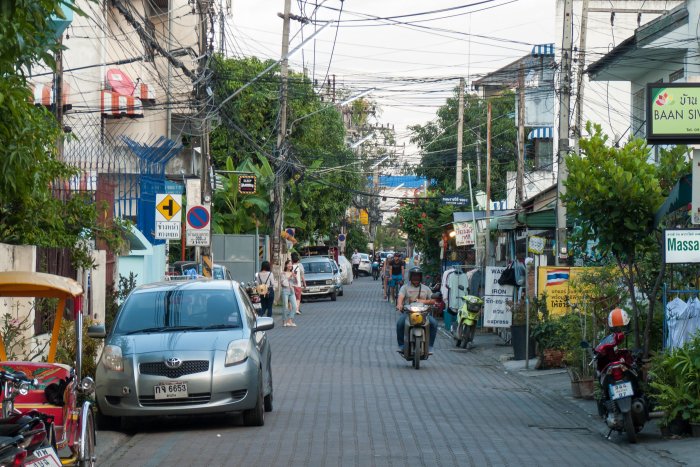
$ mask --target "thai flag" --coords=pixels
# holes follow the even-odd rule
[[[563,283],[569,280],[569,271],[565,269],[554,269],[556,270],[551,270],[547,272],[547,279],[546,286],[558,285]]]

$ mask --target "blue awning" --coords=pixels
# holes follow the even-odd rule
[[[528,138],[529,140],[538,139],[553,139],[553,127],[537,127],[530,131]]]
[[[538,44],[533,46],[531,54],[534,57],[554,56],[554,43],[550,43],[548,44]]]

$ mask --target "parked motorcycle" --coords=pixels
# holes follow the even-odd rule
[[[56,452],[56,440],[53,416],[34,410],[22,413],[14,408],[14,400],[19,395],[26,395],[32,387],[36,387],[40,383],[35,379],[29,380],[23,372],[11,373],[0,370],[0,383],[3,395],[2,406],[2,419],[0,419],[0,439],[7,437],[14,439],[18,437],[22,438],[17,445],[22,449],[26,451],[24,455],[20,453],[15,453],[23,458],[21,465],[32,465],[35,460],[42,465],[38,459],[50,456],[58,463],[58,456]],[[1,460],[0,465],[4,465]]]
[[[452,325],[452,335],[456,347],[471,348],[476,331],[476,327],[480,314],[483,309],[484,301],[479,297],[472,295],[465,295],[460,297],[463,302],[457,312],[456,320]]]
[[[249,297],[257,313],[262,309],[261,298],[257,290],[257,286],[255,281],[242,284],[246,293]]]
[[[375,281],[379,279],[380,271],[380,265],[378,261],[373,261],[371,269],[372,269],[372,276]]]
[[[413,367],[417,370],[419,369],[421,360],[427,360],[430,354],[429,347],[430,323],[428,317],[431,310],[430,306],[419,302],[415,302],[404,306],[404,312],[407,316],[405,321],[404,334],[404,348],[401,354],[407,361],[411,361]]]
[[[597,373],[602,390],[597,400],[598,412],[610,429],[608,438],[614,429],[619,432],[625,432],[630,443],[637,443],[637,434],[649,418],[649,402],[642,388],[642,379],[639,354],[635,355],[629,350],[617,347],[625,338],[624,332],[616,332],[604,338],[593,351],[593,361],[596,365]],[[585,349],[590,347],[586,341],[581,344]]]

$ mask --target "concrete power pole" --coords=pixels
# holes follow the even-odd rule
[[[490,244],[490,227],[489,227],[491,215],[490,209],[491,197],[491,125],[492,105],[490,101],[487,102],[487,143],[486,166],[486,230],[485,253],[484,259],[486,267],[491,265]]]
[[[518,158],[517,163],[516,186],[515,201],[517,206],[521,206],[524,199],[524,171],[525,149],[525,95],[524,66],[521,61],[519,69],[518,88],[519,95],[518,104]]]
[[[555,255],[555,265],[565,264],[568,255],[567,238],[566,208],[561,198],[566,192],[565,184],[568,173],[565,160],[568,150],[569,124],[571,89],[572,20],[572,0],[564,0],[564,11],[560,82],[559,132],[558,137],[557,159],[558,163],[556,220],[557,234],[556,245],[558,250]]]
[[[465,82],[464,78],[460,78],[459,87],[458,121],[457,138],[457,148],[456,171],[456,190],[460,189],[462,184],[463,174],[462,150],[463,146],[463,136],[464,114],[464,94]]]
[[[211,187],[209,179],[209,128],[207,116],[207,100],[208,96],[206,90],[207,84],[207,80],[205,79],[207,60],[201,59],[199,63],[198,73],[199,79],[196,89],[196,93],[201,114],[200,143],[201,152],[200,157],[201,202],[207,204],[211,202]],[[210,2],[203,0],[199,0],[197,3],[199,11],[199,27],[200,31],[199,44],[199,51],[201,57],[206,56],[209,52],[207,25]],[[210,247],[195,247],[195,255],[197,261],[202,261],[202,255],[209,255]]]
[[[576,113],[575,129],[574,136],[575,146],[575,151],[578,152],[579,146],[579,142],[582,132],[582,111],[584,91],[584,86],[583,73],[585,66],[585,58],[587,27],[587,21],[589,5],[589,0],[582,0],[582,7],[581,26],[579,51],[578,55],[577,84],[576,105],[575,103]]]
[[[278,162],[276,166],[277,174],[275,180],[273,198],[273,213],[271,234],[273,243],[272,262],[281,275],[282,240],[280,235],[284,226],[284,215],[283,211],[284,197],[284,187],[286,180],[284,162],[286,158],[285,147],[287,116],[288,61],[290,25],[291,0],[285,0],[283,19],[282,45],[281,52],[282,58],[280,72],[280,116],[277,140],[277,154]]]

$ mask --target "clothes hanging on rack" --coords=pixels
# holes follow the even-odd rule
[[[469,286],[468,289],[471,295],[479,296],[483,296],[484,278],[484,274],[482,268],[477,268],[471,270],[467,272],[467,277]]]
[[[665,313],[666,317],[667,333],[665,345],[666,348],[677,348],[682,346],[693,337],[693,336],[700,328],[700,300],[695,297],[686,302],[677,297],[666,305]]]
[[[448,297],[447,306],[456,310],[461,306],[461,297],[469,293],[468,288],[468,281],[466,273],[463,269],[458,267],[454,271],[451,275],[448,276]]]

